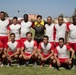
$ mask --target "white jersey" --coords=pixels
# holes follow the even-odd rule
[[[32,40],[30,43],[28,40],[26,40],[23,45],[24,46],[21,46],[25,48],[25,52],[31,54],[33,51],[36,46],[37,48],[37,44],[36,41]]]
[[[14,33],[16,37],[15,36],[15,40],[20,40],[20,35],[19,31],[21,27],[21,25],[19,24],[13,25],[15,24],[11,24],[8,29],[9,29],[11,33]]]
[[[15,41],[13,44],[10,40],[10,42],[7,42],[6,49],[8,49],[9,47],[10,51],[16,51],[19,47],[20,49],[20,47],[19,43]]]
[[[47,55],[48,54],[52,51],[50,50],[53,50],[53,45],[50,43],[49,43],[45,46],[43,42],[42,41],[39,45],[38,49],[42,51],[41,52]]]
[[[60,39],[61,37],[65,39],[65,37],[67,26],[64,22],[60,27],[59,24],[57,24],[55,25],[56,35],[55,41],[58,42],[59,41],[59,37]]]
[[[54,41],[53,37],[54,33],[53,35],[54,31],[54,24],[48,25],[49,24],[45,24],[45,28],[46,28],[45,34],[49,37],[49,42],[53,42]]]
[[[27,22],[22,21],[21,24],[21,38],[26,38],[26,33],[30,31],[30,28],[32,24],[33,23],[29,21]]]
[[[76,43],[76,25],[70,24],[69,27],[70,34],[69,35],[69,42]]]
[[[62,48],[59,46],[56,47],[55,54],[57,54],[58,58],[69,58],[68,54],[68,50],[72,49],[67,45],[64,45]]]
[[[0,36],[7,36],[7,27],[9,23],[9,21],[7,20],[2,21],[0,18]]]

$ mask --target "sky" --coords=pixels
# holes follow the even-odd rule
[[[9,15],[9,16],[13,17],[14,16],[22,17],[24,13],[25,15],[25,13],[28,14],[39,14],[43,16],[43,18],[46,18],[48,16],[52,16],[53,18],[57,17],[61,14],[64,14],[64,16],[70,16],[68,17],[72,16],[73,13],[75,8],[76,8],[76,0],[0,0],[0,11],[4,11],[8,13]],[[18,9],[20,11],[18,14]]]

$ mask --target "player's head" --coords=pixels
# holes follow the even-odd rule
[[[43,39],[44,44],[47,44],[49,39],[49,37],[48,36],[44,36]]]
[[[59,45],[61,48],[64,44],[64,38],[59,38]]]
[[[73,16],[72,20],[73,18],[73,24],[76,25],[76,15],[74,16]]]
[[[32,40],[32,33],[31,32],[27,32],[26,35],[26,36],[29,42],[30,41]]]
[[[13,17],[13,24],[15,24],[16,25],[18,21],[18,19],[15,15],[15,17]]]
[[[13,33],[11,33],[10,36],[12,42],[16,41],[15,40],[15,34]]]
[[[28,14],[24,14],[23,17],[25,22],[28,22]]]
[[[63,16],[59,16],[58,19],[58,24],[61,25],[62,25],[63,21]]]
[[[49,16],[47,18],[47,23],[50,25],[52,22],[52,18],[53,17]]]
[[[39,22],[40,23],[42,19],[42,16],[41,15],[37,15],[37,22]]]
[[[1,10],[0,15],[1,20],[4,20],[5,18],[5,13],[6,12],[2,11]]]

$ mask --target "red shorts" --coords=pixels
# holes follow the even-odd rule
[[[0,36],[0,40],[3,44],[5,48],[6,43],[7,45],[8,40],[8,36]]]
[[[15,52],[8,52],[8,55],[11,55]]]
[[[61,64],[64,64],[65,62],[68,58],[58,58]]]
[[[49,56],[51,54],[46,54],[42,53],[42,56],[45,58]]]
[[[75,50],[76,52],[76,43],[73,43],[69,42],[69,46]]]
[[[26,56],[30,56],[31,54],[24,52],[25,57]]]

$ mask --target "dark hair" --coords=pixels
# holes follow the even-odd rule
[[[41,15],[37,15],[37,19],[38,18],[40,17],[42,20],[42,16]]]
[[[48,16],[47,19],[49,18],[53,19],[52,18],[51,16]]]
[[[61,16],[57,17],[60,18],[61,17],[63,20],[63,16]]]
[[[74,21],[74,19],[76,16],[75,14],[72,18]]]
[[[29,34],[31,34],[32,37],[32,33],[31,32],[27,32],[26,35],[27,36]]]
[[[49,39],[49,37],[45,35],[43,38],[45,38]]]
[[[24,14],[23,17],[23,19],[26,15],[28,18],[28,14]]]
[[[12,18],[18,20],[16,19],[19,19],[15,16],[15,17]]]
[[[59,42],[61,39],[64,43],[64,38],[60,37],[62,38],[59,38]]]
[[[5,17],[5,13],[6,12],[2,11],[0,13],[3,13]]]
[[[12,35],[16,36],[15,35],[14,33],[11,33],[10,36]]]

